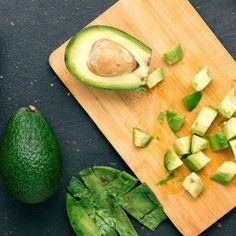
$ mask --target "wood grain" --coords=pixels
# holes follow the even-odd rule
[[[161,126],[156,120],[158,113],[167,109],[176,111],[187,116],[187,122],[178,135],[189,135],[189,128],[200,110],[205,104],[217,105],[228,91],[233,87],[236,76],[236,65],[234,61],[187,0],[121,0],[91,23],[109,25],[122,29],[142,40],[153,49],[152,67],[157,66],[163,66],[166,74],[165,81],[148,92],[123,92],[105,91],[87,87],[74,79],[68,72],[64,63],[64,53],[67,42],[51,54],[49,61],[52,68],[82,106],[124,160],[142,182],[146,182],[154,192],[162,204],[166,213],[182,234],[187,235],[198,235],[229,211],[236,206],[236,195],[235,180],[228,186],[220,186],[209,179],[210,174],[224,161],[234,159],[230,150],[214,153],[209,150],[205,151],[213,160],[199,173],[206,186],[205,190],[201,196],[195,200],[182,188],[182,180],[191,172],[184,166],[178,169],[177,176],[173,181],[161,186],[157,186],[156,182],[167,175],[163,167],[163,155],[167,148],[173,148],[173,142],[176,138],[169,129],[166,122]],[[207,64],[213,81],[203,92],[203,98],[199,106],[191,113],[187,112],[182,102],[183,95],[193,92],[190,82],[194,75]],[[132,146],[131,129],[136,126],[140,127],[158,136],[160,141],[155,140],[145,149],[137,149]],[[184,52],[184,59],[176,64],[171,66],[166,65],[163,61],[162,56],[164,52],[177,43],[181,42]],[[220,129],[219,124],[223,121],[219,116],[209,131],[208,134]]]

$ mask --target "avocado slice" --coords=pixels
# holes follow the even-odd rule
[[[129,191],[137,184],[138,180],[137,178],[136,178],[124,171],[122,171],[117,177],[116,179],[109,184],[108,183],[107,188],[110,194],[115,197],[117,198],[121,197]]]
[[[73,176],[72,177],[67,187],[68,191],[72,194],[73,197],[78,198],[83,198],[89,195],[90,194],[88,189],[85,186],[80,180]]]
[[[236,163],[235,163],[231,161],[226,161],[228,162],[225,162],[212,174],[210,178],[216,182],[223,185],[229,184],[235,175],[236,173]]]
[[[133,132],[132,136],[133,140],[133,143],[136,147],[143,148],[149,145],[153,138],[153,136],[147,132],[146,132],[139,128],[133,128]]]
[[[179,157],[176,153],[169,149],[169,151],[168,149],[164,156],[164,166],[167,171],[172,171],[174,170],[183,164],[183,163]]]
[[[149,89],[150,87],[150,89],[153,88],[155,86],[164,79],[164,72],[163,68],[157,68],[155,69],[148,75],[146,83]]]
[[[179,43],[176,45],[168,51],[163,54],[163,55],[165,62],[169,64],[170,65],[171,65],[177,62],[183,58],[183,51],[180,43]]]
[[[167,218],[160,204],[157,200],[153,193],[151,191],[146,184],[142,184],[132,190],[123,197],[119,204],[131,215],[136,219],[139,221],[144,225],[151,230],[155,230],[159,224]]]
[[[187,95],[183,98],[183,100],[184,104],[186,108],[188,111],[192,111],[199,103],[202,97],[202,93],[198,91],[191,94]]]
[[[188,166],[191,171],[196,172],[203,168],[211,159],[205,155],[201,150],[200,152],[192,154],[193,155],[188,156],[185,160],[186,165]]]
[[[178,155],[183,156],[190,153],[191,139],[191,137],[190,136],[186,136],[175,140],[174,143],[175,150]]]
[[[204,138],[200,137],[196,135],[194,135],[192,136],[191,149],[191,153],[196,153],[203,150],[204,149],[208,147],[209,143],[209,141]]]
[[[198,136],[203,136],[206,132],[216,117],[217,115],[217,110],[210,106],[205,106],[200,112],[198,115],[191,128],[192,133],[195,134],[200,135]]]
[[[218,151],[229,147],[229,145],[226,137],[224,133],[222,132],[223,131],[219,132],[209,136],[208,138],[212,151]]]
[[[114,228],[111,227],[106,223],[104,221],[98,214],[95,214],[93,218],[93,220],[95,224],[98,229],[98,233],[99,231],[102,236],[117,236],[117,234]]]
[[[103,89],[124,90],[143,89],[146,82],[146,78],[148,74],[152,51],[150,48],[140,41],[127,33],[113,27],[100,25],[85,27],[71,39],[66,48],[65,57],[65,62],[68,70],[75,78],[90,86]]]
[[[101,236],[98,229],[94,223],[90,218],[79,202],[74,199],[70,194],[67,194],[66,197],[66,204],[67,212],[71,225],[75,232],[78,236],[86,235],[95,236]]]
[[[229,119],[230,118],[232,117],[236,110],[236,99],[235,90],[234,88],[229,91],[229,92],[225,97],[222,102],[218,105],[218,110],[220,114],[224,117]]]
[[[95,166],[91,169],[93,169],[93,171],[97,178],[99,178],[104,185],[108,184],[113,181],[118,177],[121,172],[121,171],[118,170],[111,167],[105,166]]]
[[[201,91],[210,83],[212,79],[209,77],[208,72],[208,68],[206,65],[202,70],[197,73],[192,81],[192,84],[193,88],[197,91]]]
[[[56,137],[51,126],[44,115],[33,106],[29,105],[30,106],[21,108],[11,116],[4,131],[3,138],[0,147],[0,170],[1,176],[5,185],[14,198],[25,203],[32,204],[40,203],[45,201],[55,193],[60,183],[62,172],[62,162],[60,148]]]
[[[204,185],[201,179],[197,174],[193,172],[194,173],[192,173],[186,177],[182,185],[185,189],[187,191],[195,198],[196,198],[201,194],[204,189]]]
[[[234,117],[233,117],[230,119],[224,124],[223,131],[228,141],[229,140],[230,140],[236,137],[236,118]]]

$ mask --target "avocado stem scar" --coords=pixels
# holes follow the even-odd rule
[[[36,110],[35,106],[31,105],[30,106],[29,104],[28,109],[30,112],[35,112]]]

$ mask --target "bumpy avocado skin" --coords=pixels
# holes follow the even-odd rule
[[[11,116],[6,127],[0,147],[0,170],[2,178],[7,188],[15,198],[25,203],[34,204],[42,202],[48,199],[57,189],[59,185],[62,173],[62,163],[59,145],[51,127],[43,114],[36,110],[33,112],[26,108],[21,108]]]

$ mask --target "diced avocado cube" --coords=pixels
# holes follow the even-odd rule
[[[129,192],[121,199],[120,203],[121,207],[136,219],[151,230],[155,230],[158,225],[164,220],[166,219],[166,216],[162,208],[162,207],[146,184],[142,184]]]
[[[176,153],[181,156],[185,155],[190,153],[191,140],[190,136],[185,136],[187,137],[182,137],[176,140],[175,139],[174,145]]]
[[[233,117],[227,121],[224,125],[223,131],[228,140],[232,139],[236,137],[236,118],[234,117]]]
[[[133,128],[133,143],[136,147],[143,148],[147,146],[148,146],[148,144],[152,141],[153,137],[152,135],[138,128]]]
[[[196,198],[201,194],[204,189],[204,185],[201,179],[197,174],[193,172],[194,173],[192,173],[186,177],[182,185],[185,189],[187,191],[195,198]]]
[[[224,132],[221,131],[221,132],[216,133],[208,137],[208,138],[212,151],[218,151],[226,148],[229,147],[228,141],[224,133]]]
[[[200,112],[198,115],[191,128],[192,133],[195,134],[200,135],[198,136],[203,136],[206,132],[216,117],[217,115],[217,110],[210,106],[205,106]]]
[[[203,168],[211,159],[205,155],[201,150],[200,152],[192,154],[193,155],[188,156],[185,160],[186,165],[188,166],[191,171],[196,172]]]
[[[206,65],[202,70],[197,73],[192,81],[192,85],[195,90],[197,91],[201,91],[210,83],[212,79],[208,76],[208,68]]]
[[[186,108],[188,111],[192,111],[199,103],[201,99],[202,95],[202,93],[198,91],[191,94],[187,95],[183,98],[183,100],[184,104]]]
[[[164,72],[163,68],[157,68],[155,69],[148,75],[146,83],[148,87],[149,88],[153,88],[155,86],[164,79]]]
[[[73,176],[70,181],[67,188],[69,192],[74,196],[72,197],[79,198],[83,198],[89,195],[89,191],[85,186],[80,180]]]
[[[191,149],[191,153],[196,153],[203,150],[204,149],[208,147],[209,143],[209,141],[203,138],[196,135],[194,135],[192,136]]]
[[[232,150],[235,160],[236,158],[236,139],[233,139],[229,141],[230,146]]]
[[[212,174],[210,178],[220,184],[225,185],[230,183],[236,173],[236,163],[235,163],[231,161],[226,161],[228,162],[225,162]]]
[[[181,116],[177,113],[172,111],[167,111],[166,113],[168,124],[173,133],[177,133],[183,125],[185,123],[186,119],[186,117],[185,116]]]
[[[233,88],[224,98],[222,102],[218,105],[218,110],[220,114],[224,117],[229,119],[235,113],[236,109],[236,98],[235,91]]]
[[[164,166],[167,171],[172,171],[174,170],[183,164],[183,163],[177,154],[171,150],[167,150],[167,151],[164,156]]]
[[[171,65],[172,64],[176,63],[177,62],[183,58],[183,51],[180,43],[178,43],[178,44],[165,53],[163,55],[165,62]]]

